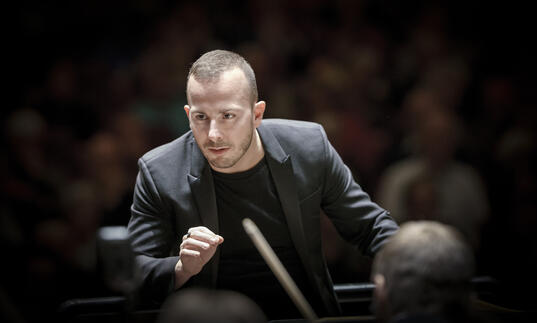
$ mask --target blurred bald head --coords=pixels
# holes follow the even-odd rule
[[[422,313],[449,316],[462,314],[466,312],[469,301],[471,287],[470,282],[474,272],[474,258],[472,250],[459,232],[450,226],[431,221],[416,221],[404,223],[396,235],[392,237],[375,258],[372,271],[373,279],[377,286],[375,293],[375,303],[377,315],[382,319],[387,319],[401,313],[414,314]]]
[[[261,309],[251,299],[244,295],[230,290],[211,290],[200,288],[187,288],[178,291],[174,294],[170,295],[163,305],[157,323],[179,323],[183,322],[196,323],[210,323],[214,322],[231,323],[266,323],[267,319]]]

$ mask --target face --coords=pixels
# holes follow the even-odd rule
[[[254,166],[262,156],[263,151],[257,136],[256,128],[261,124],[265,103],[261,101],[254,104],[253,108],[250,100],[248,83],[241,69],[233,69],[222,74],[217,82],[209,83],[201,83],[192,78],[188,81],[187,95],[190,105],[185,105],[185,111],[189,119],[191,130],[200,149],[213,169],[226,173],[232,173],[246,170]]]

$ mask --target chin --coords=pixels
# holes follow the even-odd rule
[[[211,161],[210,164],[214,167],[220,169],[225,169],[230,168],[234,166],[234,163],[228,162],[223,161],[225,162],[219,161],[221,162],[215,161]]]

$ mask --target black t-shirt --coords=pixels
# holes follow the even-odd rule
[[[220,235],[224,237],[224,242],[220,247],[220,256],[217,285],[218,289],[228,289],[237,291],[246,295],[256,302],[263,310],[269,319],[299,318],[301,315],[244,230],[242,224],[242,220],[247,217],[255,222],[290,274],[313,307],[317,307],[320,303],[318,295],[314,294],[307,279],[307,275],[292,241],[285,217],[265,159],[251,169],[244,172],[229,174],[213,171],[218,211]]]

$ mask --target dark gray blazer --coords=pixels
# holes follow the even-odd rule
[[[387,212],[371,201],[369,197],[354,180],[351,173],[329,142],[322,126],[308,122],[273,119],[267,119],[257,128],[265,150],[266,159],[282,205],[295,247],[306,270],[311,283],[324,301],[328,315],[337,316],[340,311],[321,248],[320,212],[321,208],[331,220],[343,238],[362,250],[366,254],[373,255],[398,228]],[[128,229],[141,271],[143,282],[142,292],[156,300],[161,300],[174,290],[174,267],[178,259],[179,245],[188,228],[202,225],[217,233],[219,232],[216,202],[210,166],[199,149],[191,131],[176,140],[152,150],[139,159],[139,173],[137,177],[131,216]],[[215,287],[217,278],[219,255],[218,249],[215,255],[199,274],[191,278],[185,286]]]

